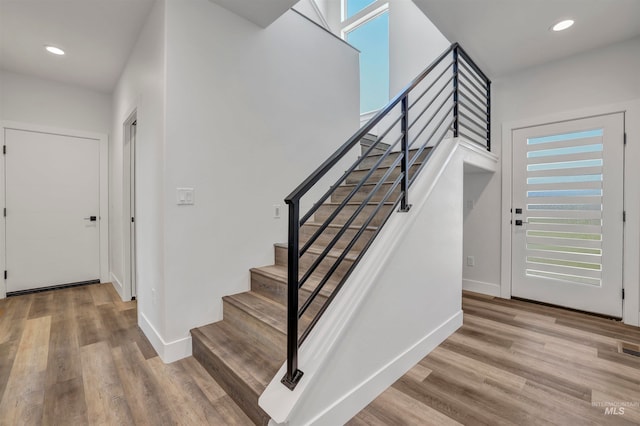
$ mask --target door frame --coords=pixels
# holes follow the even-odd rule
[[[501,244],[501,273],[500,298],[511,298],[512,258],[511,221],[513,217],[511,212],[512,200],[512,139],[513,131],[520,128],[616,113],[623,113],[625,118],[625,130],[627,137],[627,142],[624,159],[624,182],[626,187],[629,182],[640,182],[640,168],[632,166],[634,159],[640,158],[640,100],[625,102],[556,113],[549,115],[502,123],[502,151],[500,156],[502,163]],[[623,229],[623,286],[625,293],[623,304],[623,323],[639,327],[640,321],[640,191],[624,189],[623,198],[627,219]]]
[[[32,124],[28,123],[9,121],[0,121],[0,145],[5,145],[5,130],[7,129],[45,133],[89,139],[99,140],[99,177],[100,181],[99,194],[99,211],[100,217],[99,224],[100,278],[100,282],[109,282],[109,197],[109,163],[108,138],[106,134],[97,133]],[[2,216],[2,226],[0,226],[0,270],[5,271],[6,251],[6,220]],[[0,163],[0,198],[4,208],[5,192],[5,162],[4,157]],[[3,280],[0,286],[0,299],[6,298],[6,281]]]
[[[132,242],[136,240],[136,235],[131,233],[131,218],[135,210],[135,198],[133,207],[131,201],[133,191],[133,196],[135,197],[135,171],[136,167],[135,160],[135,147],[136,139],[132,142],[130,130],[134,122],[137,122],[137,109],[134,109],[123,123],[123,163],[122,167],[123,175],[122,188],[123,196],[122,200],[123,212],[123,281],[122,294],[123,300],[130,300],[137,295],[132,278],[132,269],[137,272],[135,261],[137,252],[131,250]],[[128,153],[126,147],[128,147]]]

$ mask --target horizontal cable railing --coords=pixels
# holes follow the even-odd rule
[[[410,210],[409,189],[437,146],[448,138],[461,136],[490,150],[490,80],[457,43],[452,45],[293,191],[285,200],[289,208],[287,271],[287,371],[282,383],[293,390],[303,374],[298,367],[298,349],[326,310],[396,207],[402,212]],[[305,212],[301,212],[304,195],[317,198]],[[345,163],[349,165],[343,174],[336,173]]]

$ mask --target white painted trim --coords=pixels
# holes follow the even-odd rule
[[[308,424],[339,424],[344,418],[349,416],[354,405],[364,406],[389,387],[388,383],[395,381],[422,359],[425,353],[429,353],[463,325],[463,312],[459,311],[405,351],[352,390],[352,391],[309,422]]]
[[[6,225],[6,219],[3,214],[0,229],[0,273],[6,269],[6,239],[5,235]],[[6,199],[5,194],[5,156],[3,155],[0,164],[0,199],[1,203],[0,208],[4,208]],[[0,299],[6,298],[7,284],[6,280],[3,279],[0,288]],[[0,146],[5,146],[5,128],[3,124],[0,133]]]
[[[385,12],[389,11],[389,5],[388,1],[382,0],[377,0],[367,6],[357,13],[347,19],[343,19],[346,15],[346,6],[344,1],[343,4],[343,18],[341,25],[341,38],[344,38],[347,33],[364,24],[374,19]]]
[[[123,294],[124,288],[122,283],[112,271],[111,276],[111,282],[114,288],[121,298],[121,299],[126,300],[123,298]]]
[[[625,183],[640,182],[640,168],[631,162],[633,158],[640,158],[640,100],[632,100],[623,102],[569,111],[560,112],[548,115],[502,123],[502,204],[501,297],[511,298],[511,222],[512,216],[510,212],[512,201],[512,132],[516,129],[538,125],[622,112],[625,113],[625,130],[627,134],[627,146],[625,156]],[[623,304],[623,323],[639,327],[640,318],[640,191],[624,190],[624,202],[627,218],[624,231],[623,282],[626,294]]]
[[[2,145],[4,145],[4,137],[5,129],[10,129],[45,133],[89,139],[99,140],[99,151],[100,163],[99,167],[100,185],[99,193],[100,213],[100,278],[101,282],[105,283],[110,281],[109,262],[109,153],[108,136],[105,134],[69,129],[46,126],[28,123],[9,121],[0,121],[0,127],[2,130]],[[3,225],[2,234],[2,250],[1,270],[5,270],[5,256],[4,258],[6,240]],[[0,200],[5,200],[4,169],[4,160],[1,172],[2,175],[0,189]],[[0,290],[0,298],[6,297],[6,281]]]
[[[499,284],[467,279],[463,279],[462,286],[463,290],[475,292],[496,297],[501,297],[501,288]]]
[[[320,19],[323,27],[327,30],[331,32],[331,29],[324,15],[320,9],[318,5],[316,0],[309,0],[309,2],[316,13]]]
[[[192,340],[191,335],[171,342],[166,342],[147,318],[142,312],[138,311],[138,323],[143,332],[150,342],[164,363],[166,364],[174,362],[192,355]]]
[[[131,224],[130,219],[132,211],[131,200],[131,165],[132,167],[130,127],[132,123],[137,120],[137,109],[135,106],[121,123],[122,139],[122,223],[123,239],[122,254],[123,276],[123,291],[120,296],[126,301],[131,300],[133,295],[133,285],[131,277],[132,263],[131,242],[132,237],[131,232]],[[134,181],[136,176],[133,176]]]

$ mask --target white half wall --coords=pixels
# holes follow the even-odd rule
[[[153,7],[114,90],[113,101],[112,139],[110,148],[111,168],[110,196],[111,218],[111,270],[115,286],[123,299],[130,299],[130,290],[127,286],[128,278],[124,276],[124,244],[130,244],[123,239],[124,226],[129,226],[129,217],[123,217],[123,159],[124,123],[133,112],[137,111],[137,162],[136,166],[137,204],[136,218],[137,240],[137,284],[138,322],[158,353],[162,356],[165,350],[163,335],[165,326],[164,305],[165,296],[164,281],[164,194],[163,189],[164,169],[165,115],[165,29],[164,0],[158,0]]]
[[[188,336],[191,328],[221,320],[223,296],[249,290],[250,268],[273,263],[273,243],[286,241],[287,212],[283,199],[358,128],[358,61],[357,52],[295,12],[287,12],[267,28],[263,29],[207,0],[167,1],[167,43],[166,142],[163,191],[165,220],[165,306],[166,328],[162,337],[167,342],[178,342]],[[195,205],[184,206],[176,205],[176,190],[180,187],[195,188]],[[282,216],[274,219],[274,205],[281,205]]]
[[[428,164],[411,188],[412,209],[407,213],[393,214],[299,351],[299,367],[305,374],[292,392],[279,382],[286,370],[286,363],[279,371],[259,399],[259,404],[272,418],[272,424],[312,425],[334,425],[346,422],[462,325],[462,269],[463,177],[466,165],[488,173],[495,172],[498,163],[496,157],[474,144],[461,140],[444,140],[431,156]]]

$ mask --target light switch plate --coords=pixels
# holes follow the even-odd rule
[[[180,205],[193,205],[194,203],[194,188],[177,188],[177,204]]]

